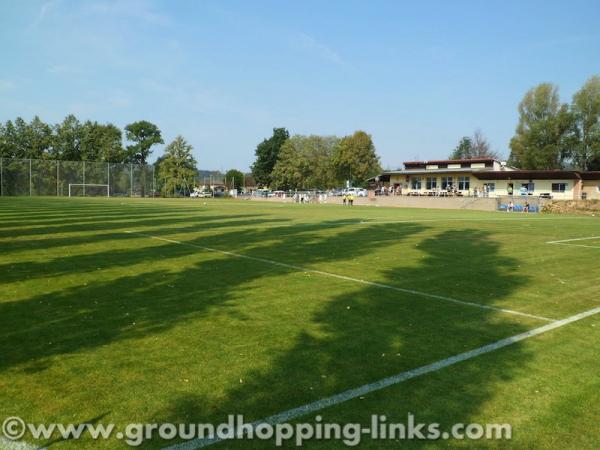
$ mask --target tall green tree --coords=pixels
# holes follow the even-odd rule
[[[19,149],[18,145],[17,130],[14,123],[9,119],[2,128],[2,134],[0,138],[0,157],[8,158],[12,158],[19,157]]]
[[[476,129],[472,137],[464,136],[459,142],[459,143],[450,156],[449,159],[461,159],[484,158],[492,158],[497,159],[499,158],[499,154],[491,149],[491,146],[481,131],[482,130]]]
[[[256,159],[251,168],[253,176],[258,184],[264,186],[269,186],[272,181],[272,172],[278,160],[281,148],[285,142],[289,139],[289,132],[284,128],[273,128],[273,135],[269,138],[262,141],[257,147],[255,151]]]
[[[126,161],[126,154],[122,144],[122,133],[120,129],[111,123],[104,125],[97,122],[86,121],[82,126],[81,136],[81,149],[82,159],[89,161],[100,161],[117,163]]]
[[[512,165],[524,169],[559,169],[564,167],[565,162],[569,156],[574,143],[574,119],[567,105],[560,102],[557,86],[549,83],[543,83],[528,91],[519,105],[519,120],[514,137],[510,141],[511,154],[509,160]]]
[[[44,122],[36,115],[29,124],[28,127],[27,138],[29,150],[29,155],[28,157],[38,159],[45,159],[50,157],[52,152],[53,142],[54,139],[52,127]]]
[[[449,157],[449,159],[455,160],[458,159],[466,159],[470,157],[472,146],[472,142],[471,138],[467,136],[463,136]]]
[[[72,114],[66,117],[63,122],[54,126],[54,133],[53,146],[51,156],[54,159],[58,159],[70,161],[78,161],[82,160],[81,149],[82,127],[80,121]]]
[[[577,141],[573,148],[573,162],[575,167],[581,170],[600,170],[600,76],[592,76],[573,97],[572,106],[571,108],[575,122],[577,133]]]
[[[185,195],[193,187],[194,178],[197,173],[197,163],[192,154],[193,148],[182,136],[177,136],[165,149],[165,153],[158,166],[158,175],[161,180],[162,190],[163,194],[168,195],[175,193],[182,193]]]
[[[356,131],[353,135],[344,137],[340,142],[333,157],[333,163],[338,178],[342,180],[350,180],[351,184],[363,185],[367,179],[381,171],[380,161],[370,135],[363,131]]]
[[[295,135],[286,141],[282,146],[279,157],[272,174],[272,183],[275,188],[282,189],[323,189],[333,187],[337,184],[333,158],[340,139],[334,136],[305,136]]]
[[[0,122],[0,158],[4,158],[9,157],[9,147],[7,137],[7,133],[6,126],[4,123]]]
[[[229,169],[225,174],[225,179],[229,188],[235,188],[239,193],[244,187],[244,180],[245,178],[243,172],[235,169]]]
[[[16,117],[14,124],[14,132],[12,140],[14,145],[15,153],[15,157],[20,158],[30,158],[31,156],[29,145],[29,128],[27,123],[22,117]]]
[[[127,146],[127,161],[133,163],[145,164],[148,158],[152,152],[151,147],[156,144],[163,144],[164,142],[162,138],[160,129],[156,125],[144,120],[128,124],[125,128],[127,140],[134,143],[131,145]]]

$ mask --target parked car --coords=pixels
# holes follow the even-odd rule
[[[201,191],[197,189],[190,193],[190,197],[193,198],[202,198],[211,197],[211,193],[209,192]]]
[[[352,187],[344,190],[343,193],[345,195],[352,195],[356,197],[367,197],[368,193],[366,189],[360,188]]]
[[[273,197],[274,195],[274,193],[269,189],[256,189],[258,190],[254,191],[255,195],[261,197]]]

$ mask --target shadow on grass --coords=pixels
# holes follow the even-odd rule
[[[103,269],[124,268],[158,259],[162,262],[204,252],[207,260],[179,272],[148,271],[148,266],[143,267],[144,273],[114,279],[88,282],[83,285],[16,301],[4,301],[0,303],[0,369],[26,363],[28,371],[44,370],[50,362],[47,358],[93,348],[122,339],[134,339],[170,328],[183,321],[209,312],[214,307],[225,308],[238,289],[261,278],[275,279],[296,270],[251,262],[247,260],[203,251],[196,247],[156,241],[142,236],[128,235],[132,239],[140,242],[140,246],[125,250],[111,250],[90,254],[66,256],[44,263],[25,262],[8,264],[1,272],[2,283],[49,278],[54,276],[90,273]],[[254,245],[260,245],[263,252],[294,241],[310,240],[302,259],[307,267],[316,262],[342,260],[373,252],[373,248],[360,245],[370,233],[363,228],[325,239],[318,237],[323,224],[280,227],[272,229],[251,229],[233,230],[189,241],[197,245],[235,250]],[[173,229],[165,228],[149,231],[155,236],[169,236],[174,232],[196,231],[203,226],[192,225],[188,227]],[[402,233],[409,235],[419,232],[423,227],[411,225],[405,226]],[[389,242],[398,242],[400,234],[389,235]],[[331,251],[332,245],[340,249],[334,256]],[[379,245],[384,246],[386,241],[382,240]]]
[[[156,414],[155,420],[168,423],[226,422],[226,414],[244,414],[246,422],[256,420],[464,352],[541,325],[534,321],[522,321],[517,318],[487,310],[459,306],[368,286],[325,302],[312,321],[323,333],[306,330],[296,337],[294,345],[282,354],[274,355],[268,370],[250,371],[243,375],[244,383],[231,388],[219,399],[196,396],[182,398]],[[532,357],[517,344],[510,347],[510,354],[491,354],[483,366],[469,366],[468,374],[442,379],[444,371],[411,381],[407,386],[393,387],[321,412],[328,420],[369,425],[370,414],[383,414],[405,424],[408,412],[415,414],[421,422],[439,422],[444,426],[471,421],[483,404],[494,396],[494,386],[511,378]],[[421,242],[419,246],[425,254],[420,267],[389,269],[384,272],[389,284],[405,279],[422,280],[421,290],[429,290],[435,283],[448,283],[445,272],[460,263],[461,269],[453,279],[456,292],[475,291],[485,297],[487,305],[512,293],[526,282],[525,277],[506,268],[516,267],[515,261],[498,253],[498,244],[490,240],[486,232],[464,229],[444,232]],[[227,448],[267,447],[267,442],[227,442]],[[313,443],[318,447],[343,447],[340,441],[329,443]],[[416,448],[431,446],[431,442],[416,441],[406,444]],[[398,441],[375,441],[378,446],[397,447]],[[148,447],[159,447],[166,443],[148,442]],[[448,241],[452,241],[452,251],[448,252]],[[461,372],[462,364],[454,369],[446,369]],[[313,421],[316,413],[305,420]],[[462,239],[455,239],[458,232]]]
[[[532,328],[515,318],[487,310],[460,306],[348,281],[349,293],[332,296],[326,291],[331,279],[318,276],[309,282],[322,283],[323,301],[301,332],[288,336],[288,344],[269,355],[268,369],[247,369],[240,375],[244,383],[224,385],[222,394],[165,395],[166,406],[153,415],[157,422],[190,423],[223,421],[227,414],[242,414],[251,421],[459,353]],[[112,343],[154,336],[195,320],[225,314],[244,320],[245,288],[258,282],[280,292],[290,292],[290,286],[278,286],[279,279],[295,271],[219,254],[208,254],[207,260],[187,266],[179,272],[154,270],[106,281],[98,281],[25,300],[0,302],[0,370],[11,368],[34,374],[46,370],[58,358],[78,352],[89,352]],[[398,286],[409,281],[424,291],[452,289],[454,295],[479,292],[483,302],[491,305],[516,291],[527,279],[508,268],[516,266],[516,261],[499,254],[498,245],[483,231],[466,229],[443,232],[418,243],[423,256],[418,266],[383,269],[384,283]],[[238,229],[219,232],[219,218],[215,218],[215,234],[190,240],[197,245],[250,252],[309,267],[317,263],[347,261],[356,257],[387,252],[389,247],[430,229],[422,224],[389,224],[350,228],[330,222],[324,235],[322,224],[283,227],[271,229]],[[499,357],[493,369],[470,372],[468,403],[460,395],[444,393],[462,387],[449,384],[416,384],[414,389],[391,401],[392,405],[411,403],[422,420],[465,422],[492,396],[495,383],[511,378],[513,371],[527,362],[530,356],[515,344],[508,359]],[[59,258],[54,270],[36,266],[44,278],[65,273],[85,273],[100,264],[105,268],[129,266],[154,259],[169,260],[199,252],[197,248],[169,243],[146,246],[146,238],[138,237],[140,248]],[[365,415],[395,411],[386,398],[362,410],[359,399],[334,411],[338,418],[366,420]],[[194,223],[186,227],[149,230],[150,234],[167,237],[174,232],[197,231],[203,226]],[[278,311],[275,305],[264,319],[267,326],[278,327]],[[288,302],[303,302],[303,291],[296,286]],[[196,355],[210,363],[211,356],[198,347]],[[166,443],[154,441],[146,444],[156,448]],[[163,226],[161,220],[144,226]],[[35,270],[23,266],[20,274]],[[238,443],[242,449],[250,443]]]

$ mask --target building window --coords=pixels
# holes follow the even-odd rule
[[[600,192],[600,184],[598,184],[597,189],[598,192]]]
[[[461,176],[458,180],[458,189],[461,190],[469,190],[470,188],[470,177]]]
[[[522,183],[521,188],[521,194],[524,195],[533,193],[535,188],[535,184],[531,182],[527,183]]]
[[[433,177],[428,177],[426,180],[426,189],[429,190],[435,190],[437,187],[437,178]]]
[[[441,187],[443,190],[447,190],[452,187],[453,180],[452,177],[442,177],[441,182]]]
[[[552,192],[564,193],[567,189],[567,184],[565,183],[552,183]]]
[[[414,190],[420,190],[421,188],[421,178],[419,177],[415,177],[411,178],[411,188]]]
[[[488,192],[495,192],[495,183],[488,183],[484,184],[484,190]]]

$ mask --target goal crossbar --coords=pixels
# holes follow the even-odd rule
[[[88,187],[106,187],[107,191],[107,197],[110,197],[110,189],[108,184],[88,184],[90,183],[80,184],[82,183],[77,184],[73,183],[68,185],[69,186],[68,191],[69,189],[69,197],[73,196],[71,191],[72,187],[83,187],[83,192],[85,196],[85,188]]]

